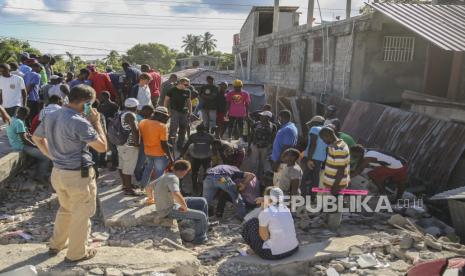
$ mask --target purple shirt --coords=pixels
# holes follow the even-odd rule
[[[29,91],[28,98],[29,101],[39,101],[39,88],[40,90],[41,77],[38,73],[31,71],[25,75],[24,80],[26,88],[32,85],[32,89]]]
[[[259,183],[256,177],[248,183],[245,188],[241,193],[242,196],[247,203],[251,204],[255,204],[255,200],[259,195],[260,194],[259,187]]]
[[[234,180],[235,179],[239,179],[244,178],[244,172],[243,172],[238,168],[234,166],[226,165],[219,165],[214,167],[207,170],[207,175],[209,175],[219,177],[229,177]]]

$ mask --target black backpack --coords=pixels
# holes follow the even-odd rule
[[[127,130],[123,128],[122,123],[122,115],[128,113],[126,112],[118,112],[118,113],[113,116],[113,117],[109,119],[109,122],[107,128],[107,132],[108,138],[111,143],[115,145],[122,145],[126,144],[127,141],[130,134],[131,130]]]

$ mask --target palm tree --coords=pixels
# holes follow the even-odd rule
[[[115,70],[119,69],[120,65],[121,67],[122,58],[120,54],[117,51],[113,50],[102,60],[104,61],[106,66],[110,66]]]
[[[200,36],[195,35],[191,34],[187,34],[185,38],[184,36],[182,43],[183,42],[182,48],[184,48],[184,51],[189,54],[193,54],[195,56],[199,55],[203,53],[202,44],[202,37]]]
[[[213,38],[213,34],[212,34],[209,32],[205,32],[202,38],[202,50],[206,52],[208,54],[216,49],[217,46],[216,45],[217,40]]]

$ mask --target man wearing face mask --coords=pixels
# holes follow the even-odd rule
[[[53,255],[64,249],[68,240],[65,262],[76,262],[92,258],[97,252],[93,249],[88,249],[86,245],[90,231],[91,223],[89,219],[96,211],[96,178],[89,146],[100,153],[107,152],[107,140],[101,122],[99,113],[95,109],[91,108],[96,96],[95,90],[91,87],[86,85],[77,85],[71,89],[69,96],[69,104],[58,111],[48,114],[36,130],[32,139],[44,155],[48,156],[53,162],[53,168],[51,178],[52,185],[57,194],[60,205],[55,221],[53,235],[50,241],[49,253]]]

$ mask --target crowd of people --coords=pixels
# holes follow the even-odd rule
[[[106,72],[99,72],[92,63],[80,70],[75,78],[73,71],[65,75],[53,71],[53,60],[47,55],[37,57],[24,52],[20,59],[21,63],[0,64],[0,114],[8,125],[7,132],[11,147],[37,160],[39,165],[36,177],[38,181],[51,184],[57,194],[60,205],[56,218],[53,236],[50,242],[50,253],[55,254],[67,247],[66,261],[74,262],[95,257],[96,251],[87,247],[86,243],[90,230],[90,218],[95,212],[99,169],[107,167],[120,173],[123,193],[128,196],[145,196],[147,205],[156,204],[157,216],[193,220],[195,227],[195,245],[207,241],[212,217],[222,218],[227,202],[232,202],[237,218],[244,221],[242,233],[244,240],[256,254],[265,259],[280,259],[291,255],[299,249],[292,213],[283,200],[285,196],[311,195],[312,187],[329,188],[332,195],[338,195],[341,190],[349,186],[351,178],[370,168],[368,175],[385,193],[385,184],[388,179],[397,184],[397,197],[402,196],[407,178],[407,164],[402,158],[377,150],[366,149],[341,130],[335,106],[327,106],[324,116],[316,116],[307,123],[308,135],[305,148],[298,147],[299,134],[290,111],[281,109],[275,117],[271,105],[265,105],[259,110],[250,110],[251,98],[240,80],[234,80],[231,85],[208,75],[205,85],[194,87],[187,78],[173,74],[163,83],[160,74],[147,65],[133,66],[126,62],[122,64],[124,74],[114,73],[110,67]],[[341,222],[341,213],[330,213],[328,217],[328,227],[335,230]],[[192,189],[186,189],[183,179],[191,172]],[[256,209],[260,211],[255,217],[246,219],[246,214]],[[246,171],[241,169],[246,157],[250,161]],[[50,161],[54,164],[50,173]]]

